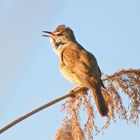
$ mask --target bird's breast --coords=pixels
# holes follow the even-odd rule
[[[60,71],[65,78],[75,85],[80,85],[81,83],[79,78],[76,74],[76,73],[71,70],[73,69],[70,69],[67,67],[62,63],[60,65]]]

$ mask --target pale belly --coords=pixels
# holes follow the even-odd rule
[[[64,66],[60,66],[60,71],[64,77],[75,85],[81,85],[80,78],[81,77],[79,77],[73,72]]]

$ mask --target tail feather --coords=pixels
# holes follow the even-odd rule
[[[97,108],[101,116],[108,116],[109,109],[108,108],[107,103],[106,103],[102,93],[101,91],[101,87],[103,83],[102,84],[100,83],[95,82],[93,79],[84,79],[84,81],[81,81],[84,83],[85,87],[86,87],[92,91],[95,101]]]
[[[93,89],[92,91],[94,96],[96,105],[99,112],[101,116],[108,116],[108,107],[102,94],[101,89],[99,90],[100,89],[96,90],[98,89]]]

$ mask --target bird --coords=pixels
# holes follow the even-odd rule
[[[101,79],[101,72],[96,59],[94,55],[88,51],[78,43],[75,37],[73,30],[69,27],[65,26],[67,25],[62,24],[57,27],[53,32],[47,31],[43,31],[43,36],[48,37],[49,37],[50,41],[50,42],[55,53],[58,55],[59,59],[59,67],[60,71],[65,78],[75,85],[82,87],[84,87],[91,91],[94,97],[95,103],[99,112],[102,117],[106,116],[107,118],[109,110],[108,106],[102,93],[102,88],[105,88]]]

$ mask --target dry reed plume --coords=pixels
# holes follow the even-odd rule
[[[99,123],[98,126],[96,121],[95,123],[97,113],[96,112],[96,108],[94,105],[92,94],[85,88],[76,87],[67,94],[63,96],[53,100],[21,116],[2,127],[0,129],[0,134],[1,134],[10,128],[14,126],[20,122],[37,113],[42,110],[67,98],[68,98],[68,101],[64,104],[62,106],[62,110],[66,112],[66,117],[65,117],[61,127],[57,132],[56,135],[56,140],[92,140],[94,135],[104,131],[110,125],[111,121],[116,121],[116,119],[122,119],[132,123],[133,124],[138,124],[140,109],[140,69],[136,70],[134,69],[130,69],[128,70],[121,70],[117,72],[110,76],[104,75],[103,77],[103,81],[106,88],[107,89],[102,89],[102,92],[105,99],[108,105],[109,109],[109,114],[103,126],[99,127]],[[81,121],[81,118],[84,116],[85,121]],[[124,100],[124,98],[128,98],[130,100]],[[105,120],[102,117],[101,120]],[[83,122],[85,123],[80,123]]]
[[[61,127],[56,134],[56,140],[92,140],[94,135],[100,132],[102,132],[109,126],[111,121],[115,121],[117,119],[121,119],[125,120],[134,124],[138,124],[140,109],[140,70],[128,69],[130,70],[123,70],[123,69],[119,71],[110,76],[104,75],[103,77],[103,81],[105,85],[106,89],[102,89],[103,94],[107,103],[109,107],[109,115],[106,119],[106,121],[104,125],[100,128],[98,126],[95,122],[96,111],[93,104],[93,99],[92,94],[89,93],[86,88],[81,89],[80,91],[77,87],[73,90],[70,92],[74,92],[77,94],[73,94],[73,96],[69,97],[67,102],[66,103],[62,105],[62,109],[66,112],[66,116],[63,122]],[[85,113],[85,117],[86,119],[84,123],[85,124],[81,124],[81,111],[82,113],[84,108]],[[129,98],[128,103],[129,101],[128,106],[126,100],[124,102],[124,98]],[[79,91],[80,92],[77,92],[77,88]],[[82,115],[84,114],[83,112]]]

